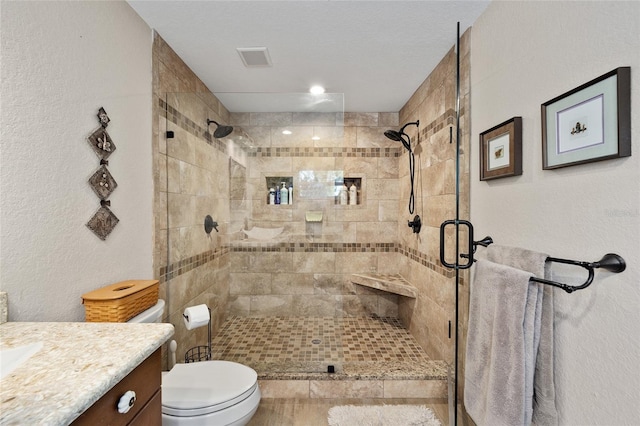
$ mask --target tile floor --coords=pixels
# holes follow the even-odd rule
[[[360,317],[356,318],[322,317],[309,318],[303,317],[246,317],[232,316],[227,319],[213,340],[213,358],[244,363],[248,365],[263,363],[303,363],[338,364],[342,362],[398,362],[407,361],[418,362],[430,359],[397,318]]]
[[[337,373],[344,366],[345,379],[353,379],[352,371],[357,370],[358,379],[411,379],[442,378],[443,362],[430,359],[398,319],[373,317],[359,318],[315,317],[246,317],[232,316],[227,319],[212,341],[213,358],[240,362],[257,370],[260,379],[285,378],[289,380],[326,378],[327,365],[335,365]],[[336,405],[415,404],[431,407],[446,426],[448,419],[446,398],[379,398],[327,397],[263,398],[257,412],[249,426],[324,426],[328,424],[327,415],[329,408]]]

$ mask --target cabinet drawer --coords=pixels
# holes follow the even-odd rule
[[[162,422],[162,406],[161,391],[159,390],[145,406],[139,411],[137,415],[129,424],[129,426],[161,426]]]
[[[154,396],[161,388],[161,350],[160,348],[151,355],[96,402],[71,424],[74,425],[127,425]],[[120,414],[117,409],[120,398],[129,390],[136,392],[136,403],[126,414]],[[161,414],[161,408],[157,411]]]

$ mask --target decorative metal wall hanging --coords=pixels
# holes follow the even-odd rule
[[[108,207],[111,203],[107,199],[116,188],[117,184],[115,180],[107,168],[108,164],[107,158],[115,151],[116,147],[106,130],[110,120],[105,110],[101,107],[98,112],[97,116],[101,126],[86,139],[96,154],[100,159],[100,166],[88,180],[89,184],[100,200],[100,207],[86,225],[91,230],[102,240],[105,240],[109,234],[113,231],[119,220]]]
[[[97,116],[99,120],[102,127],[105,128],[107,127],[110,120],[106,112],[103,107],[101,107],[98,112]]]
[[[101,200],[106,200],[115,189],[117,187],[117,183],[110,173],[106,167],[106,165],[102,165],[89,179],[89,184],[96,194]]]
[[[105,160],[117,149],[111,138],[106,131],[104,127],[99,127],[89,136],[87,140],[90,145],[98,157]]]
[[[119,220],[108,207],[102,205],[89,221],[86,225],[89,229],[91,229],[101,240],[105,240],[115,227],[119,221]]]

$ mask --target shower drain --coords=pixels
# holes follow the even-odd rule
[[[317,345],[321,343],[321,340],[319,339],[313,339],[311,342],[312,344]]]

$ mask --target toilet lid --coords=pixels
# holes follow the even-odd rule
[[[234,362],[224,361],[204,361],[185,364],[176,364],[173,369],[162,377],[162,404],[164,413],[176,416],[184,416],[201,415],[220,410],[235,404],[251,395],[257,385],[257,373],[249,367]]]

